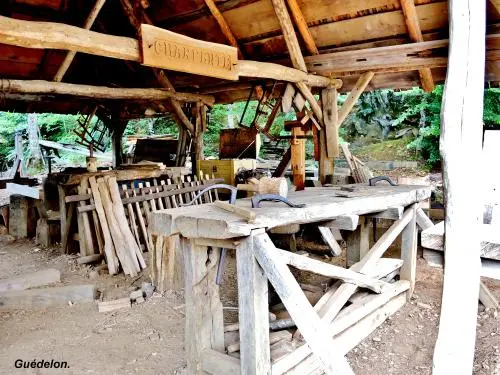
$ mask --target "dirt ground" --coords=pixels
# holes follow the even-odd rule
[[[181,294],[169,293],[162,295],[156,293],[143,303],[129,309],[99,314],[96,303],[70,305],[33,311],[20,311],[0,312],[0,374],[97,374],[101,375],[124,374],[156,375],[161,374],[184,374],[184,302]],[[389,374],[431,374],[433,346],[437,335],[442,277],[442,270],[429,267],[423,259],[419,259],[416,291],[413,299],[349,354],[348,359],[356,374],[384,375]],[[104,300],[126,296],[148,278],[147,274],[135,279],[118,276],[101,275],[89,280],[90,267],[77,265],[73,257],[61,254],[59,248],[40,250],[30,241],[9,241],[1,236],[0,241],[0,279],[51,267],[61,270],[62,285],[94,283],[103,295]],[[479,311],[475,367],[474,374],[500,374],[500,316],[494,311],[485,311],[481,305]],[[15,359],[29,360],[50,359],[68,362],[70,368],[54,370],[14,369]],[[233,314],[236,306],[234,279],[226,277],[223,288],[223,303],[227,312]],[[487,283],[500,299],[500,283]],[[234,275],[234,264],[230,258],[228,273]]]

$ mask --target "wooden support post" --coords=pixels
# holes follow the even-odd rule
[[[61,82],[63,78],[75,57],[77,52],[75,51],[69,51],[66,56],[59,68],[53,80],[57,82]],[[106,0],[97,0],[89,15],[86,20],[84,25],[84,29],[90,30],[93,24],[104,4]]]
[[[415,288],[417,256],[417,236],[416,213],[419,204],[415,204],[407,209],[412,211],[413,217],[402,232],[401,249],[401,258],[404,262],[401,268],[400,275],[400,280],[408,280],[410,283],[410,287],[408,291],[408,298],[410,298]]]
[[[347,246],[347,266],[349,267],[358,262],[362,259],[364,255],[368,252],[369,248],[369,237],[370,231],[368,225],[368,219],[362,216],[359,219],[359,224],[358,228],[354,231],[347,234],[346,242]]]
[[[203,146],[203,133],[202,116],[207,113],[203,109],[204,106],[203,103],[197,103],[195,110],[196,120],[194,138],[192,154],[191,160],[192,164],[192,170],[195,175],[198,173],[198,161],[204,159]]]
[[[197,245],[193,241],[182,237],[181,242],[184,258],[185,298],[186,313],[185,322],[185,347],[188,374],[202,374],[202,352],[207,349],[213,349],[220,352],[224,352],[224,333],[222,304],[219,295],[219,288],[215,281],[217,266],[219,259],[219,253],[218,249]]]
[[[24,238],[29,238],[35,236],[35,228],[36,224],[34,212],[33,200],[22,195],[14,194],[10,196],[9,219],[9,234],[15,237]]]
[[[322,90],[321,96],[323,111],[323,119],[326,145],[326,150],[328,158],[330,158],[332,163],[334,162],[333,158],[339,156],[338,116],[337,103],[337,90],[334,88],[327,88]]]
[[[374,75],[374,72],[366,72],[360,76],[354,87],[349,94],[339,111],[338,118],[338,127],[340,128],[343,122],[346,118],[354,106],[361,95],[364,91]]]
[[[112,138],[112,162],[114,169],[121,165],[123,161],[122,152],[122,138],[128,121],[113,121]]]
[[[414,42],[422,42],[424,41],[419,22],[418,14],[417,13],[414,0],[400,0],[402,9],[410,38]],[[423,89],[428,92],[432,91],[434,88],[434,82],[430,68],[419,69],[419,73],[422,86]]]
[[[304,136],[305,132],[299,127],[292,127],[291,154],[291,162],[293,178],[293,182],[295,186],[297,191],[304,190],[305,184],[305,138],[295,138],[297,137]]]
[[[482,128],[485,57],[486,10],[485,1],[463,0],[449,0],[450,43],[447,74],[441,112],[441,130],[440,147],[443,165],[443,181],[446,205],[445,230],[445,266],[442,302],[439,331],[433,358],[434,374],[438,375],[451,374],[468,374],[472,372],[476,337],[477,301],[479,295],[480,267],[480,247],[479,226],[482,221],[484,202],[479,199],[470,199],[470,191],[477,187],[463,172],[463,167],[470,158],[480,160],[482,151]]]
[[[250,375],[271,374],[271,367],[269,336],[268,299],[268,284],[267,279],[253,254],[254,242],[255,235],[253,234],[240,243],[236,251],[238,291],[239,309],[241,375]]]
[[[324,129],[319,132],[319,147],[320,151],[319,170],[319,177],[321,184],[328,184],[333,182],[334,166],[334,159],[329,157],[328,157],[326,149],[326,135]]]

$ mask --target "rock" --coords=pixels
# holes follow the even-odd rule
[[[8,228],[7,228],[4,226],[0,226],[0,235],[8,235]]]
[[[94,279],[98,278],[99,274],[99,272],[95,270],[91,270],[88,274],[89,279],[93,280]]]
[[[132,301],[136,301],[140,298],[144,299],[143,298],[144,293],[142,289],[137,290],[133,291],[130,294],[130,298]]]
[[[381,338],[379,337],[374,337],[373,339],[372,337],[372,341],[377,342],[381,342]]]
[[[422,302],[417,302],[417,306],[423,308],[432,310],[433,309],[432,306]]]
[[[141,288],[146,297],[147,298],[148,298],[153,294],[154,290],[154,289],[151,283],[145,282],[143,282]]]

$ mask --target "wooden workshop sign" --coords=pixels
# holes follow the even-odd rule
[[[142,64],[144,65],[206,76],[232,80],[238,80],[238,75],[235,66],[237,62],[237,49],[233,47],[211,42],[202,41],[179,34],[160,28],[144,24],[141,27],[141,38]]]

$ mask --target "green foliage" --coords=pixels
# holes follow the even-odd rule
[[[363,94],[352,112],[345,121],[339,133],[341,141],[353,141],[360,138],[377,140],[394,137],[398,131],[406,128],[415,129],[416,137],[409,142],[408,147],[412,156],[415,151],[431,166],[439,162],[440,113],[443,90],[443,86],[439,85],[429,94],[417,88],[405,91],[379,90]],[[238,126],[240,122],[244,126],[251,126],[255,119],[258,101],[251,101],[245,111],[246,101],[227,105],[215,105],[209,112],[208,128],[204,136],[205,156],[218,157],[219,137],[221,129]],[[75,143],[77,137],[73,131],[77,126],[78,115],[39,114],[37,119],[43,139],[64,143]],[[0,112],[0,162],[4,167],[13,155],[15,131],[25,131],[27,126],[27,114]],[[134,120],[130,121],[124,135],[141,134],[139,135],[178,134],[177,125],[171,117]],[[488,128],[500,128],[500,88],[487,88],[484,93],[484,125]],[[292,111],[286,114],[280,113],[276,118],[270,130],[273,135],[289,135],[284,130],[284,122],[296,119]],[[61,153],[63,161],[82,163],[85,158],[69,153]],[[312,160],[313,148],[312,142],[306,141],[306,153],[308,158]],[[257,126],[264,127],[267,120],[267,115],[257,117]],[[339,106],[345,101],[347,95],[339,95]],[[244,110],[246,115],[241,120]]]
[[[345,121],[343,135],[349,140],[354,140],[360,136],[377,138],[379,139],[394,136],[397,131],[408,128],[415,128],[417,136],[408,144],[408,148],[419,152],[422,159],[426,161],[429,166],[434,166],[440,162],[439,143],[441,118],[440,120],[441,105],[443,93],[443,86],[438,84],[432,92],[427,93],[419,88],[397,92],[392,90],[379,90],[362,94],[355,108]],[[488,128],[500,128],[500,88],[489,88],[484,91],[484,126]],[[342,103],[346,96],[341,96],[338,103]]]

